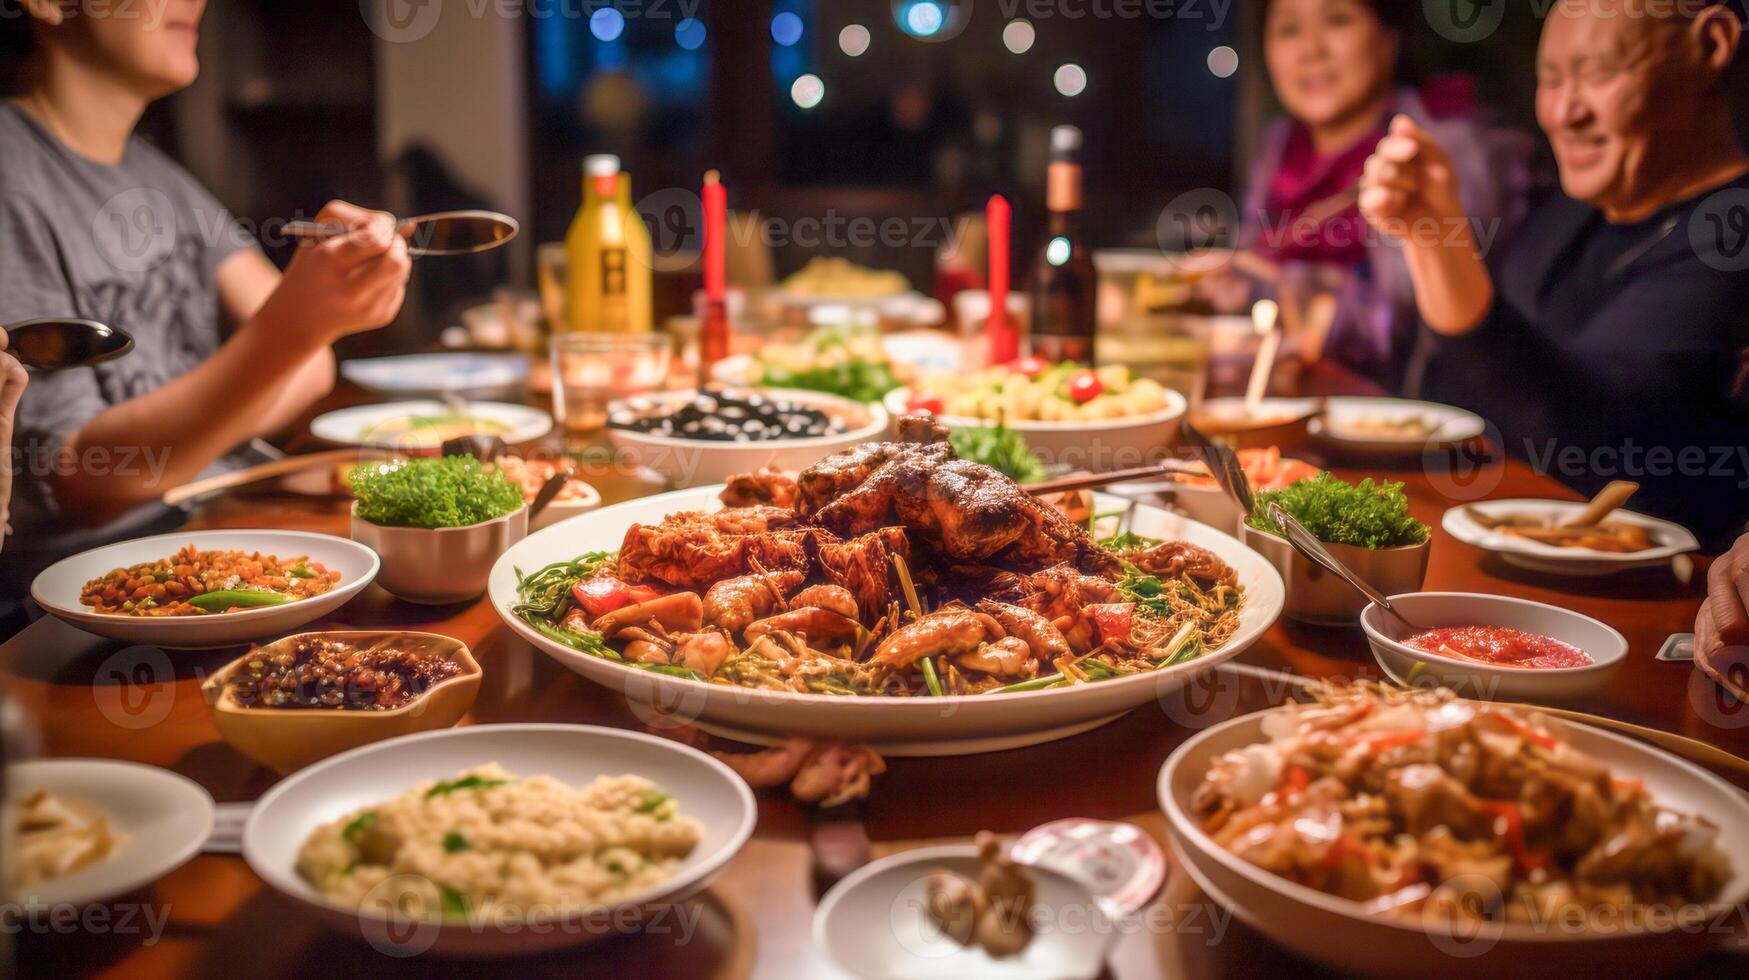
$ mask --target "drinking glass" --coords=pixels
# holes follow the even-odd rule
[[[607,404],[613,400],[656,390],[664,385],[670,368],[671,350],[670,338],[663,332],[631,334],[561,333],[551,338],[554,417],[569,432],[591,432],[605,426]]]

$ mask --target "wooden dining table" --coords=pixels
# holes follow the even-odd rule
[[[615,935],[576,949],[504,960],[461,962],[426,954],[397,960],[326,926],[266,886],[237,855],[201,854],[114,908],[134,911],[131,932],[120,928],[120,914],[95,927],[26,929],[16,939],[24,976],[189,977],[406,976],[724,977],[819,978],[843,975],[811,937],[817,900],[810,833],[823,816],[779,790],[759,793],[757,828],[751,840],[707,890],[686,904],[679,928]],[[875,855],[937,843],[964,842],[983,829],[1012,836],[1061,817],[1131,821],[1166,847],[1166,829],[1156,801],[1156,775],[1172,750],[1202,727],[1279,702],[1292,693],[1283,687],[1215,671],[1176,694],[1084,734],[1030,747],[968,756],[892,759],[860,807]],[[1679,733],[1749,756],[1749,710],[1725,698],[1690,664],[1654,659],[1668,635],[1689,631],[1704,591],[1706,560],[1600,578],[1570,579],[1522,570],[1448,536],[1439,525],[1446,508],[1481,498],[1534,497],[1578,499],[1571,490],[1485,444],[1404,461],[1327,459],[1313,446],[1303,455],[1352,480],[1365,475],[1404,483],[1414,515],[1433,527],[1426,589],[1505,594],[1559,605],[1602,620],[1626,636],[1631,651],[1604,691],[1576,708]],[[198,781],[220,804],[254,800],[276,782],[274,774],[233,751],[216,732],[199,684],[240,651],[158,651],[105,641],[44,619],[0,647],[0,676],[10,697],[36,720],[43,756],[115,758],[167,768]],[[337,628],[401,628],[442,632],[468,643],[484,670],[483,687],[464,725],[536,721],[642,728],[622,697],[573,674],[511,633],[485,598],[444,608],[406,604],[373,587],[316,625]],[[1120,932],[1107,959],[1107,975],[1120,978],[1306,975],[1319,969],[1269,943],[1170,866],[1165,885],[1134,927]],[[1378,678],[1379,674],[1360,629],[1320,627],[1281,620],[1239,658],[1244,663],[1320,678]],[[347,502],[340,498],[260,491],[219,496],[195,507],[188,528],[272,528],[348,534]],[[611,504],[663,488],[613,462],[599,438],[585,442],[583,474]],[[1373,394],[1367,383],[1332,369],[1316,369],[1300,381],[1301,394]],[[1748,960],[1720,951],[1692,967],[1690,976],[1742,976]],[[342,389],[323,408],[364,399],[362,392]],[[147,931],[141,908],[163,924]]]

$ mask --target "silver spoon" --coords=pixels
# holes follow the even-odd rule
[[[1425,628],[1412,622],[1380,591],[1337,559],[1296,519],[1277,503],[1271,502],[1266,509],[1268,516],[1278,527],[1289,544],[1303,556],[1338,576],[1413,632],[1424,632]],[[1189,423],[1183,423],[1181,428],[1188,442],[1204,453],[1210,471],[1226,493],[1250,516],[1256,513],[1254,497],[1236,453],[1223,441],[1213,442]]]
[[[516,219],[500,213],[480,210],[462,210],[436,213],[397,220],[395,232],[407,240],[409,254],[415,256],[448,256],[472,254],[496,248],[514,239],[520,230]],[[291,237],[321,241],[349,234],[353,230],[340,225],[294,220],[284,227],[284,234]]]
[[[54,371],[100,363],[121,357],[133,349],[134,341],[126,332],[96,321],[76,318],[38,318],[4,326],[9,339],[7,350],[26,366],[45,371]]]

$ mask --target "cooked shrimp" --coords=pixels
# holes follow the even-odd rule
[[[859,612],[855,596],[847,589],[838,585],[821,584],[806,587],[792,597],[791,602],[794,607],[814,607],[833,612],[850,619],[858,619]]]
[[[811,641],[826,643],[847,642],[856,637],[859,626],[856,620],[828,610],[815,607],[800,607],[751,623],[743,633],[750,642],[775,631],[803,634]]]
[[[703,618],[702,602],[696,592],[679,592],[617,609],[598,618],[593,627],[605,638],[612,638],[627,627],[658,623],[668,632],[695,632],[701,627]]]
[[[885,771],[886,766],[882,757],[864,744],[834,743],[815,750],[804,762],[790,784],[790,792],[799,801],[816,803],[823,808],[837,806],[855,799],[865,798],[869,794],[871,777]]]
[[[1015,605],[984,599],[977,604],[977,610],[994,618],[1008,635],[1023,640],[1037,661],[1045,663],[1070,653],[1070,646],[1062,632],[1040,613]]]
[[[964,669],[982,671],[998,677],[1015,678],[1029,678],[1036,675],[1038,662],[1032,650],[1024,640],[1018,637],[1010,636],[984,645],[973,652],[961,654],[954,658],[954,663]]]
[[[703,596],[703,614],[705,621],[734,633],[740,633],[755,621],[785,606],[784,595],[805,581],[805,574],[797,569],[760,574],[755,573],[722,580],[710,586]]]
[[[729,637],[721,632],[708,631],[675,638],[678,643],[672,659],[705,678],[712,677],[735,648]]]
[[[813,750],[813,743],[805,739],[791,738],[776,746],[749,753],[725,753],[711,750],[711,755],[727,765],[744,779],[750,787],[757,789],[770,788],[786,782],[794,777]]]
[[[872,659],[876,662],[900,669],[907,668],[921,658],[939,655],[955,656],[976,651],[989,636],[988,619],[962,607],[931,613],[901,627],[880,643]]]

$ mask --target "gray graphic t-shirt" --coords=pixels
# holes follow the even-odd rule
[[[159,515],[147,507],[105,528],[79,533],[59,514],[48,477],[65,439],[106,408],[159,388],[211,355],[220,344],[220,307],[214,272],[222,261],[254,243],[224,208],[166,155],[138,138],[131,140],[119,165],[96,163],[69,150],[14,102],[0,102],[0,324],[47,316],[77,316],[109,323],[132,335],[137,345],[130,355],[104,365],[49,374],[33,373],[18,414],[13,461],[17,467],[11,513],[15,535],[4,547],[7,565],[50,556],[139,526]],[[125,465],[130,460],[91,458],[78,465]],[[150,468],[152,461],[137,457],[130,464]]]

